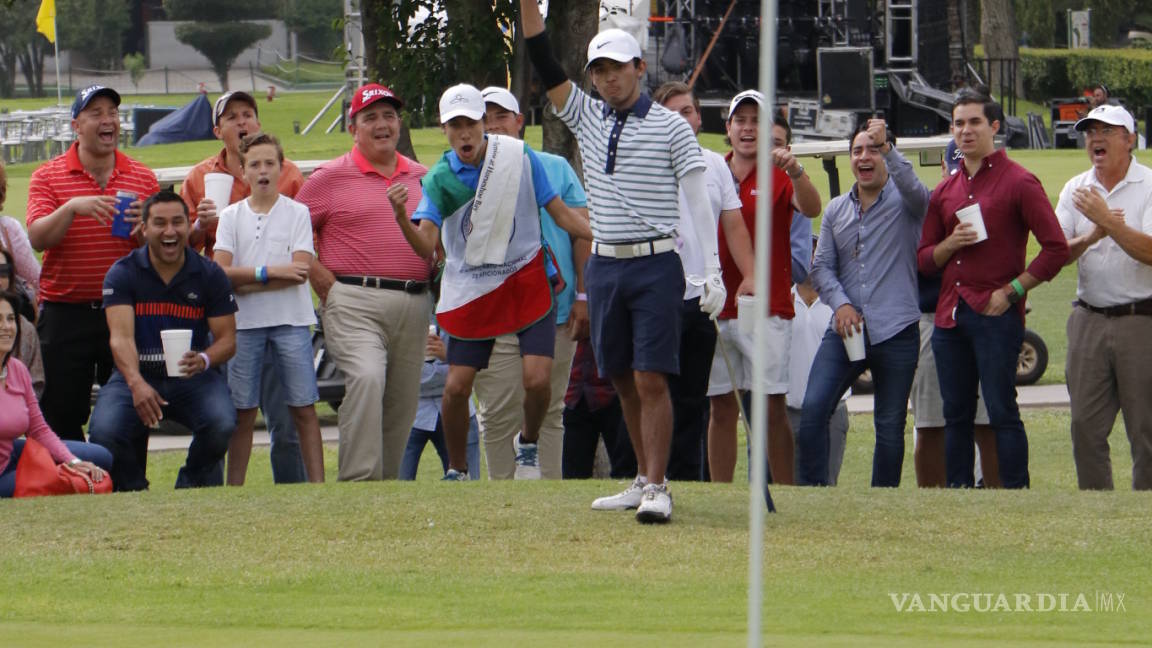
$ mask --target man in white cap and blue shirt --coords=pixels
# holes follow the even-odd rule
[[[679,255],[675,252],[680,217],[678,195],[683,187],[695,238],[700,241],[705,275],[701,309],[711,315],[720,311],[726,294],[720,274],[713,217],[705,179],[705,162],[689,123],[643,94],[641,80],[646,67],[637,40],[619,29],[600,32],[589,44],[587,72],[602,99],[594,99],[569,80],[552,53],[536,0],[521,0],[521,14],[528,53],[546,88],[548,98],[579,143],[586,176],[594,239],[585,278],[589,300],[592,345],[600,373],[610,378],[619,396],[638,465],[638,478],[622,493],[594,501],[593,508],[604,510],[636,509],[639,522],[666,522],[671,519],[672,503],[665,479],[673,420],[667,377],[679,372],[680,318],[685,279]]]
[[[1118,411],[1122,412],[1132,455],[1132,488],[1138,490],[1152,489],[1152,373],[1152,338],[1147,334],[1152,320],[1152,170],[1136,161],[1133,154],[1137,138],[1133,117],[1120,105],[1101,105],[1075,124],[1075,129],[1083,133],[1085,146],[1092,168],[1066,182],[1055,210],[1070,249],[1068,264],[1078,260],[1077,302],[1068,319],[1067,377],[1071,411],[1071,437],[1080,489],[1113,489],[1113,482],[1108,439]]]
[[[498,337],[486,370],[477,374],[474,387],[479,407],[477,414],[484,432],[484,444],[488,476],[493,479],[561,479],[562,472],[564,399],[577,340],[588,337],[588,314],[583,272],[590,250],[589,242],[575,238],[558,226],[545,209],[540,209],[542,233],[565,282],[563,290],[555,296],[556,322],[555,344],[551,376],[551,398],[536,443],[527,443],[521,435],[524,392],[521,381],[522,363],[518,339],[513,334]],[[485,129],[487,133],[520,138],[524,121],[517,98],[505,88],[489,87],[481,91],[486,110]],[[564,203],[587,219],[587,199],[579,177],[565,158],[544,152],[534,151],[549,181]]]

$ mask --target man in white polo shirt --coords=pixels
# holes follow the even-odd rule
[[[1118,411],[1122,411],[1133,460],[1132,485],[1135,490],[1152,490],[1152,371],[1152,338],[1149,334],[1152,311],[1152,172],[1133,157],[1137,136],[1132,116],[1121,106],[1105,105],[1095,108],[1075,124],[1075,129],[1084,133],[1085,148],[1093,168],[1066,182],[1055,210],[1070,249],[1069,263],[1079,260],[1077,302],[1068,320],[1067,376],[1071,410],[1071,437],[1080,489],[1113,489],[1113,482],[1108,439]]]
[[[587,71],[602,100],[593,99],[568,79],[551,51],[536,0],[520,0],[521,12],[528,54],[543,81],[549,99],[579,143],[587,182],[594,240],[585,278],[588,291],[592,342],[600,373],[610,377],[619,395],[638,463],[639,475],[627,491],[592,503],[595,509],[637,509],[636,519],[642,522],[666,522],[671,519],[672,503],[665,480],[673,418],[666,375],[679,373],[680,317],[685,279],[675,240],[680,222],[678,196],[682,186],[688,200],[695,237],[701,242],[705,273],[701,309],[713,314],[722,306],[725,293],[715,243],[715,227],[705,181],[705,164],[698,144],[687,122],[642,94],[641,78],[646,68],[638,42],[620,29],[601,32],[589,43]]]

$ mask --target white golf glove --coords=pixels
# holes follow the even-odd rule
[[[700,309],[709,315],[711,319],[716,319],[723,308],[727,297],[727,293],[721,277],[720,271],[715,268],[707,268],[704,286],[704,293],[700,303]]]

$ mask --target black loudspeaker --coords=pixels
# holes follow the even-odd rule
[[[817,52],[818,84],[821,107],[825,109],[874,110],[872,54],[871,48],[845,47],[843,48],[820,48]]]

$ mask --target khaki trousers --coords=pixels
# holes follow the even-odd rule
[[[489,479],[512,479],[515,472],[515,454],[513,440],[523,426],[523,372],[517,336],[513,334],[497,338],[487,368],[477,374],[474,384],[474,391],[479,405],[477,415],[481,427]],[[558,324],[551,378],[551,401],[540,431],[538,458],[542,479],[558,479],[562,478],[563,426],[564,395],[567,389],[576,343],[569,338],[567,326]]]
[[[1118,411],[1122,412],[1133,460],[1132,477],[1134,490],[1152,490],[1152,349],[1152,317],[1136,315],[1109,317],[1075,306],[1067,323],[1068,344],[1066,374],[1071,406],[1071,434],[1079,487],[1083,489],[1113,489],[1113,480],[1108,437],[1113,427]]]
[[[322,313],[327,349],[345,377],[345,396],[338,412],[339,441],[338,480],[345,481],[396,479],[418,405],[419,387],[430,314],[430,303],[428,294],[413,295],[400,291],[353,286],[337,283],[332,286]]]

